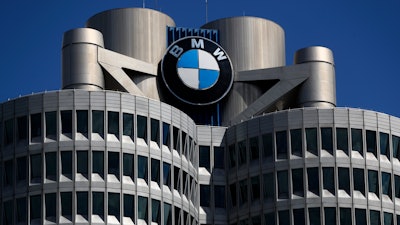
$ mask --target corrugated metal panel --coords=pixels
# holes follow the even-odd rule
[[[391,116],[389,117],[390,121],[391,130],[393,135],[400,136],[400,118],[394,117],[395,116]]]
[[[364,111],[364,125],[366,129],[376,130],[377,128],[377,117],[376,112],[368,111]]]
[[[296,110],[290,110],[288,113],[288,123],[289,127],[302,127],[303,123],[303,110],[299,109],[294,109]]]
[[[247,132],[249,137],[253,137],[258,135],[259,133],[259,118],[255,118],[257,119],[253,119],[249,121],[248,120],[247,127]]]
[[[364,121],[363,112],[362,110],[354,109],[349,109],[349,122],[351,127],[358,128],[363,128]]]
[[[212,127],[212,131],[211,129],[212,135],[212,144],[215,146],[219,146],[223,145],[223,140],[227,129],[224,127]]]
[[[153,118],[160,120],[161,116],[160,117],[161,106],[159,101],[156,101],[152,99],[149,99],[149,115],[152,119]]]
[[[23,115],[27,115],[29,110],[28,105],[28,97],[24,97],[15,100],[15,111],[16,117]]]
[[[318,125],[318,113],[317,109],[309,109],[305,108],[303,112],[303,118],[304,126],[307,127],[317,127]]]
[[[348,127],[349,120],[348,109],[346,108],[335,108],[334,111],[334,120],[337,128],[338,127]]]
[[[134,96],[127,94],[121,94],[121,110],[125,112],[128,112],[134,114],[135,112],[135,96]]]
[[[43,107],[43,94],[39,94],[35,95],[29,96],[29,105],[30,113],[34,113],[41,112]]]
[[[183,132],[187,133],[188,131],[188,116],[186,114],[182,113],[181,114],[180,127]]]
[[[55,111],[58,109],[59,101],[59,96],[61,92],[53,92],[51,93],[45,93],[43,96],[43,106],[45,109],[45,111]],[[66,105],[70,104],[71,100],[67,100],[67,103],[65,103]],[[64,102],[61,102],[61,98],[60,100],[60,106],[63,106]],[[71,96],[72,102],[73,105],[73,96]],[[67,94],[71,94],[70,92]],[[64,97],[63,100],[65,99]]]
[[[232,126],[234,127],[229,127],[226,132],[226,141],[227,145],[229,145],[235,143],[236,139],[236,126]]]
[[[197,126],[197,132],[198,144],[201,145],[206,145],[210,146],[211,144],[211,134],[212,136],[211,127],[209,126]]]
[[[161,103],[161,115],[162,121],[166,122],[167,123],[171,124],[172,118],[171,119],[172,108],[171,106],[164,103]]]
[[[59,98],[59,102],[60,110],[67,109],[72,109],[74,104],[74,94],[73,90],[69,90],[65,91],[66,90],[58,92]]]
[[[90,105],[92,109],[104,110],[105,106],[105,92],[90,92]]]
[[[273,117],[274,123],[275,130],[276,129],[286,129],[288,125],[288,115],[287,111],[282,111],[284,112],[279,112],[274,114],[274,119]]]
[[[8,101],[3,104],[3,114],[4,120],[6,120],[10,118],[13,118],[14,116],[14,107],[15,101]]]
[[[263,116],[259,118],[260,127],[260,131],[263,133],[265,133],[272,132],[274,128],[273,125],[273,118],[272,114],[268,114],[270,115]]]
[[[107,110],[111,110],[110,109],[114,111],[118,110],[119,111],[121,107],[120,104],[120,93],[112,92],[106,92],[106,104]]]
[[[389,115],[381,113],[377,113],[378,127],[379,131],[383,131],[388,133],[390,129]]]
[[[247,123],[249,122],[244,122],[242,123],[241,123],[237,125],[236,126],[236,138],[237,142],[241,141],[242,140],[247,139]]]
[[[82,90],[78,90],[78,89],[74,91],[74,96],[75,108],[78,109],[89,109],[90,101],[90,96],[88,91]]]
[[[148,99],[146,98],[141,97],[137,96],[136,99],[136,112],[138,115],[142,115],[147,117],[148,115],[148,105],[149,107]]]
[[[319,109],[318,112],[318,117],[320,126],[327,125],[331,126],[333,124],[334,118],[334,113],[333,109]]]
[[[172,124],[174,124],[174,126],[179,127],[180,127],[180,117],[181,111],[180,111],[177,109],[173,107],[172,108]]]

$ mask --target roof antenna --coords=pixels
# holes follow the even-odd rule
[[[208,0],[205,0],[205,5],[206,3],[205,10],[205,18],[207,24],[208,21]]]

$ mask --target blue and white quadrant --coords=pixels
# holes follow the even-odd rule
[[[219,75],[220,71],[219,66],[215,58],[209,53],[200,49],[193,49],[184,53],[179,59],[177,65],[177,69],[178,75],[185,85],[193,89],[202,90],[210,88],[217,82]]]

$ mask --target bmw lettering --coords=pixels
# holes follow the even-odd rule
[[[200,37],[186,37],[175,42],[168,48],[161,64],[162,77],[167,87],[172,94],[184,102],[195,105],[206,105],[215,103],[222,99],[229,91],[233,82],[232,67],[228,56],[221,46],[214,42],[208,39]]]

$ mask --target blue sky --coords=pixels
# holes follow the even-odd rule
[[[339,106],[370,109],[400,117],[400,103],[396,102],[400,95],[400,18],[400,0],[354,0],[348,1],[300,0],[234,0],[230,1],[208,0],[208,21],[226,17],[239,16],[256,16],[272,20],[284,28],[286,37],[286,64],[292,65],[294,52],[300,48],[317,45],[325,46],[333,50],[335,59],[336,69],[337,102]],[[97,13],[109,9],[127,7],[143,7],[143,0],[62,0],[18,1],[5,0],[0,3],[1,50],[0,71],[0,102],[23,95],[39,92],[59,89],[61,84],[61,41],[64,32],[70,29],[83,27],[87,19]],[[205,23],[205,0],[146,0],[145,7],[160,10],[173,18],[177,26],[186,27],[199,27]]]

